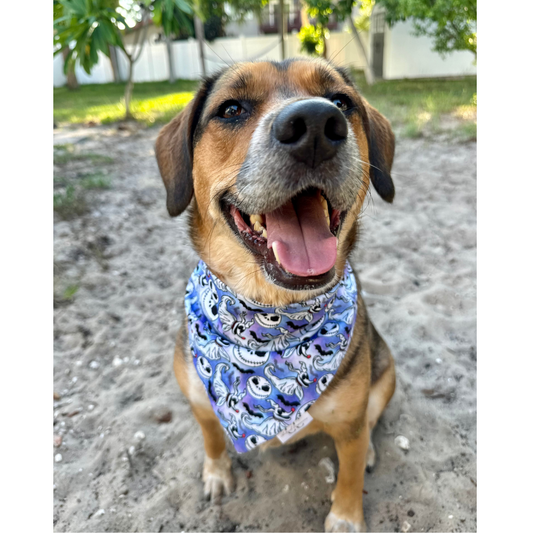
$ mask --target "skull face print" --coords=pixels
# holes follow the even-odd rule
[[[259,312],[255,314],[255,319],[258,324],[266,328],[274,328],[278,327],[281,323],[281,316],[277,314],[273,313],[263,313]]]
[[[261,376],[253,376],[248,379],[246,387],[249,393],[254,397],[258,399],[262,399],[266,398],[270,395],[272,391],[272,387],[268,381],[268,380]]]

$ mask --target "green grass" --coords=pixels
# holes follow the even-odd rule
[[[465,128],[475,136],[477,101],[477,78],[473,76],[455,79],[428,79],[406,80],[378,81],[372,86],[368,86],[361,72],[355,72],[354,77],[362,93],[372,105],[391,121],[393,128],[398,135],[414,138],[427,134],[440,133],[445,130],[442,119],[449,118],[457,122],[457,130],[460,138]]]
[[[68,184],[65,189],[54,193],[53,202],[55,212],[57,212],[60,217],[66,220],[72,219],[87,212],[88,209],[85,197],[74,185]]]
[[[125,83],[113,84],[80,85],[79,90],[71,91],[64,87],[54,89],[54,120],[58,125],[95,123],[99,124],[112,123],[122,120],[125,114],[124,97]],[[198,81],[178,80],[173,84],[166,82],[158,82],[138,83],[134,85],[131,109],[135,118],[142,123],[149,125],[168,122],[191,100],[198,85]]]
[[[111,186],[111,181],[109,177],[101,172],[97,172],[92,174],[87,174],[81,177],[80,182],[80,186],[86,190],[101,189],[109,189]]]
[[[87,213],[89,209],[87,191],[107,189],[111,188],[111,178],[97,166],[104,165],[114,162],[112,158],[98,154],[78,151],[72,144],[59,144],[54,146],[54,163],[68,171],[70,162],[87,161],[92,163],[93,170],[85,173],[73,172],[71,167],[68,176],[55,174],[54,179],[54,195],[53,200],[54,210],[62,219],[69,220]]]
[[[54,164],[59,165],[63,165],[72,161],[87,161],[94,164],[105,163],[113,163],[113,158],[100,154],[88,152],[76,152],[72,144],[58,144],[54,146]]]
[[[79,285],[69,285],[63,292],[63,299],[66,300],[71,300],[79,289]]]
[[[449,131],[463,138],[467,128],[469,134],[475,132],[477,101],[476,77],[467,77],[455,79],[427,79],[380,81],[368,87],[361,72],[353,72],[358,86],[369,102],[391,121],[393,128],[398,135],[414,138]],[[122,120],[125,112],[123,102],[124,84],[105,84],[101,85],[83,85],[76,91],[70,91],[66,88],[54,89],[54,120],[60,125],[72,123],[110,123]],[[135,83],[132,104],[132,112],[137,120],[146,125],[167,123],[191,100],[198,85],[197,81],[179,80],[173,85],[166,82]],[[67,151],[62,155],[58,155],[58,163],[77,157],[89,158],[89,154],[75,156]],[[446,128],[442,122],[448,117],[458,128]]]

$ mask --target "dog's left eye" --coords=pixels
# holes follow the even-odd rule
[[[223,118],[232,118],[241,115],[245,111],[243,107],[237,102],[225,102],[220,108],[220,112],[219,116]]]
[[[343,95],[335,95],[335,96],[331,98],[332,103],[338,108],[342,111],[345,111],[353,107],[351,100],[347,97]]]

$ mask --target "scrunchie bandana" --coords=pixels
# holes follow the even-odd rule
[[[357,312],[357,285],[351,268],[347,263],[342,280],[329,291],[313,299],[280,307],[268,306],[237,295],[211,272],[201,260],[193,273],[186,288],[185,303],[188,322],[189,340],[195,368],[206,389],[211,404],[238,453],[243,453],[274,437],[299,419],[311,406],[331,382],[344,357],[352,335]]]

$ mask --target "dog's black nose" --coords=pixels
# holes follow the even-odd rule
[[[285,107],[274,120],[272,132],[274,137],[288,153],[296,159],[312,168],[317,167],[321,162],[333,158],[340,147],[346,140],[348,131],[347,122],[343,114],[334,104],[322,98],[314,98],[295,102]]]

